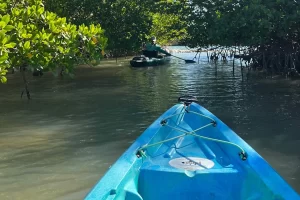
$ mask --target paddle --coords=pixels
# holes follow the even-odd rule
[[[192,60],[185,60],[185,59],[169,54],[172,56],[185,61],[187,63],[196,63],[196,61]]]

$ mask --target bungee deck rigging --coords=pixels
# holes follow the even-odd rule
[[[235,146],[236,147],[242,151],[239,154],[242,160],[246,160],[247,158],[246,152],[245,152],[243,148],[236,144],[231,142],[226,141],[208,137],[202,136],[195,133],[209,126],[214,126],[214,128],[217,124],[215,120],[209,117],[199,113],[193,111],[189,111],[190,107],[189,107],[191,102],[196,102],[195,99],[183,99],[183,97],[180,99],[184,105],[180,113],[171,115],[167,117],[160,122],[162,126],[167,126],[177,131],[184,133],[184,134],[171,138],[155,143],[151,144],[148,144],[144,145],[137,150],[137,156],[142,156],[140,155],[146,156],[145,152],[141,152],[149,147],[150,147],[158,145],[189,135],[203,139],[212,141],[226,144]],[[176,116],[180,116],[180,120],[177,120],[177,126],[183,118],[185,114],[194,114],[198,116],[206,118],[211,120],[211,122],[203,126],[191,131],[188,131],[184,130],[180,127],[176,127],[170,126],[167,124],[167,120],[172,118]]]
[[[197,99],[189,96],[183,96],[178,99],[180,103],[173,106],[152,123],[122,155],[87,195],[85,200],[99,200],[163,200],[167,199],[176,200],[201,199],[211,200],[215,199],[226,200],[256,200],[260,199],[277,200],[300,200],[299,196],[294,190],[260,155],[218,118],[197,103]]]

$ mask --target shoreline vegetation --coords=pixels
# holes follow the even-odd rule
[[[249,68],[263,72],[267,75],[282,75],[288,77],[299,77],[300,65],[300,4],[296,1],[275,1],[271,0],[261,1],[237,0],[229,1],[213,0],[175,1],[159,0],[154,2],[150,0],[120,0],[108,1],[86,0],[77,1],[63,0],[0,0],[0,79],[3,84],[7,82],[7,73],[18,71],[22,72],[20,77],[24,83],[24,90],[21,95],[26,94],[29,100],[30,95],[25,71],[31,71],[33,76],[42,76],[44,72],[58,72],[58,76],[74,76],[74,68],[81,65],[98,66],[105,57],[114,58],[117,62],[119,58],[139,54],[143,43],[147,42],[151,36],[156,36],[158,44],[162,46],[185,46],[187,50],[173,50],[169,53],[183,53],[194,52],[196,61],[200,53],[206,52],[208,61],[215,61],[238,60]],[[243,65],[236,66],[233,61],[233,72],[237,66],[243,71]]]

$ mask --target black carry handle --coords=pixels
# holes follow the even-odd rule
[[[187,106],[188,106],[192,103],[194,103],[192,102],[198,103],[198,99],[194,96],[186,95],[182,96],[181,95],[178,99],[178,102],[182,102]]]

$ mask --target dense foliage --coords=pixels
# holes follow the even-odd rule
[[[152,25],[150,35],[154,35],[157,36],[158,43],[165,45],[177,44],[181,41],[187,37],[187,17],[186,13],[187,13],[189,9],[187,0],[175,1],[166,0],[164,1],[156,1],[156,3],[151,10],[152,14]]]
[[[64,67],[64,73],[68,74],[72,72],[75,65],[82,62],[95,64],[99,61],[102,49],[106,46],[107,38],[103,36],[103,31],[99,25],[91,25],[87,26],[83,25],[77,26],[67,22],[66,18],[59,17],[54,13],[45,10],[41,0],[14,1],[0,0],[0,16],[1,14],[0,28],[1,56],[0,60],[1,68],[0,66],[1,81],[6,82],[5,76],[11,66],[24,72],[29,69],[32,71],[41,70],[46,71],[48,70],[53,71],[57,68]],[[26,81],[23,72],[23,76],[25,83]]]
[[[300,4],[296,1],[284,0],[195,0],[75,0],[0,0],[0,82],[6,82],[6,74],[9,68],[36,71],[54,71],[61,68],[61,73],[72,74],[74,66],[82,62],[86,63],[97,64],[101,57],[105,47],[105,52],[113,56],[120,56],[140,51],[143,43],[153,35],[157,37],[158,43],[162,45],[173,44],[180,42],[191,47],[216,46],[248,46],[247,59],[252,58],[253,66],[258,68],[269,69],[273,71],[289,73],[295,69],[300,70],[299,52],[300,30]]]
[[[153,35],[157,37],[159,43],[163,45],[180,40],[185,37],[186,32],[185,29],[186,24],[184,20],[184,13],[186,9],[187,0],[176,1],[164,0],[101,0],[103,1],[95,0],[68,1],[64,0],[45,0],[45,8],[66,17],[73,23],[78,24],[84,22],[89,22],[100,23],[105,30],[105,34],[108,38],[108,49],[112,55],[118,56],[139,51],[143,43]]]
[[[298,60],[299,56],[300,6],[298,1],[284,0],[230,0],[226,1],[220,0],[193,0],[191,6],[188,31],[189,37],[186,42],[191,46],[203,46],[212,45],[233,46],[237,45],[248,46],[250,51],[250,55],[254,61],[254,66],[263,66],[279,72],[288,71],[296,67],[300,64]]]

